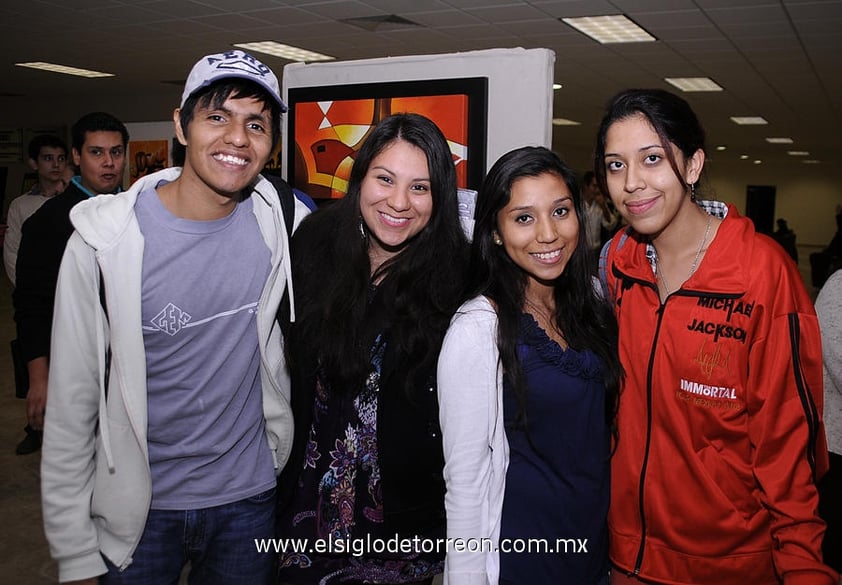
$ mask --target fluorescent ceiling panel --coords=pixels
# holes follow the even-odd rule
[[[114,74],[61,65],[44,62],[25,62],[14,64],[17,66],[24,67],[51,72],[59,73],[89,78],[97,78],[114,76]]]
[[[682,78],[664,78],[665,81],[684,92],[714,92],[723,91],[723,88],[707,77],[686,77]]]
[[[257,52],[274,56],[297,62],[309,62],[334,60],[334,57],[318,53],[304,49],[271,41],[257,42],[235,43],[234,46],[250,51]]]
[[[765,125],[769,123],[763,118],[755,116],[756,117],[731,117],[730,119],[735,123],[739,125]]]
[[[623,15],[611,15],[607,16],[580,17],[574,18],[562,18],[561,20],[572,27],[602,44],[644,42],[652,42],[658,40],[645,30]]]

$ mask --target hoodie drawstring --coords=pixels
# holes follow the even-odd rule
[[[99,430],[109,472],[114,472],[114,465],[107,414],[106,387],[106,360],[107,342],[105,332],[105,322],[103,318],[103,309],[101,307],[99,311],[95,311],[98,355],[98,378],[100,394],[98,417]],[[104,291],[97,291],[101,293],[97,298],[104,298]],[[99,267],[97,264],[97,270],[99,273]],[[101,279],[96,279],[101,283]]]

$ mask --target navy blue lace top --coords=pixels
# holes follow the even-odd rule
[[[510,450],[510,462],[507,472],[501,526],[501,584],[593,585],[607,583],[608,568],[607,515],[609,499],[610,430],[605,421],[605,390],[602,378],[601,360],[591,351],[564,350],[541,329],[531,315],[523,314],[520,320],[518,351],[528,386],[527,419],[528,432],[516,423],[518,404],[511,387],[504,383],[504,419]],[[506,554],[503,547],[519,551]]]

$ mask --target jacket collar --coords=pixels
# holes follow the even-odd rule
[[[722,294],[740,294],[745,292],[749,267],[745,264],[752,255],[754,228],[751,221],[741,216],[733,205],[714,201],[699,201],[700,206],[707,212],[718,217],[724,218],[697,271],[682,285],[682,289],[689,291],[710,292]],[[656,253],[654,247],[647,238],[628,227],[628,238],[615,255],[613,265],[615,270],[621,272],[620,276],[644,282],[655,283],[655,263]]]

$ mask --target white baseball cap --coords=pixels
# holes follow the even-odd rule
[[[223,53],[208,55],[199,60],[193,67],[186,81],[181,101],[182,108],[188,98],[197,91],[220,79],[233,78],[238,78],[251,80],[263,87],[279,106],[282,112],[286,112],[288,108],[281,99],[278,79],[270,68],[248,53],[241,50],[231,50]]]

